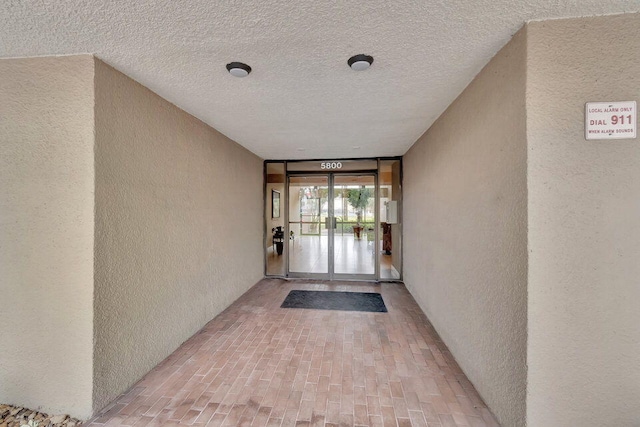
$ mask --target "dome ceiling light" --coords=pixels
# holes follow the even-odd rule
[[[252,70],[250,66],[246,64],[239,62],[232,62],[228,64],[227,63],[226,67],[230,74],[236,77],[245,77],[249,75]]]
[[[372,65],[374,58],[371,56],[363,54],[355,55],[348,59],[348,64],[351,69],[355,71],[362,71],[368,69]]]

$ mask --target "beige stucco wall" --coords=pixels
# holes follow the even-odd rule
[[[91,415],[92,370],[94,199],[93,145],[93,60],[91,56],[0,60],[0,402],[22,405],[47,411],[70,413],[78,418]]]
[[[584,140],[584,103],[592,101],[640,101],[640,14],[627,15],[533,23],[529,27],[529,61],[527,99],[529,210],[529,339],[528,352],[529,378],[527,407],[529,427],[582,426],[639,426],[640,420],[640,140],[588,141]]]
[[[407,286],[471,381],[504,426],[521,426],[525,424],[527,308],[527,207],[525,97],[526,71],[526,30],[518,33],[490,62],[404,157],[404,279]]]
[[[263,276],[263,180],[261,159],[206,125],[97,59],[95,81],[96,113],[96,175],[95,313],[94,408],[99,409],[141,377],[211,319],[223,310]]]

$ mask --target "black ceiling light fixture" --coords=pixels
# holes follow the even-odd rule
[[[363,54],[355,55],[348,59],[348,64],[351,69],[355,71],[362,71],[368,69],[372,65],[374,58],[371,56]]]
[[[236,77],[245,77],[249,75],[252,70],[250,66],[246,64],[239,62],[232,62],[225,65],[230,74]]]

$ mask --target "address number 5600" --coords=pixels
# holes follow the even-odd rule
[[[321,162],[320,167],[321,165],[321,169],[341,169],[342,167],[342,163],[340,162]]]

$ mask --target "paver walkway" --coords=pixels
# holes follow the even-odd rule
[[[176,425],[213,426],[498,426],[493,417],[403,284],[376,284],[357,282],[286,281],[278,279],[264,279],[167,358],[87,425],[169,426]],[[291,289],[381,292],[389,313],[376,313],[280,308],[280,304]]]

